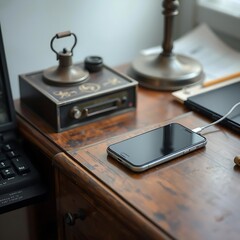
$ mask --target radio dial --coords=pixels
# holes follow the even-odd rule
[[[78,109],[79,108],[75,106],[75,108],[74,106],[71,110],[71,116],[75,119],[80,119],[82,115],[82,112]]]
[[[123,96],[121,100],[121,104],[124,105],[127,101],[127,96]]]

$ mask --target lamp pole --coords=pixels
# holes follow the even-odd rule
[[[162,5],[163,7],[163,12],[162,12],[165,17],[164,20],[164,34],[163,45],[162,43],[163,50],[162,54],[166,56],[170,56],[172,53],[173,45],[172,34],[173,30],[173,26],[174,16],[178,15],[179,11],[178,12],[179,2],[178,0],[174,0],[168,1],[170,0],[164,0]]]

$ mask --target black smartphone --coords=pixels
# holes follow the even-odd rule
[[[111,145],[107,149],[107,153],[112,157],[132,170],[136,172],[140,172],[175,158],[193,151],[197,149],[205,146],[207,142],[205,137],[177,123],[172,123],[158,128],[133,137]]]

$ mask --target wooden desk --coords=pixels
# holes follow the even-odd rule
[[[209,120],[188,111],[181,105],[174,101],[170,93],[166,92],[160,92],[139,88],[138,95],[138,106],[136,112],[131,112],[105,119],[61,133],[56,133],[40,118],[16,101],[20,130],[25,137],[36,145],[54,165],[58,227],[59,239],[179,239],[239,239],[240,206],[239,202],[240,192],[240,169],[234,166],[233,158],[240,153],[239,136],[219,126],[213,128],[206,135],[208,142],[207,147],[159,166],[140,174],[133,173],[106,155],[106,148],[109,144],[172,121],[181,123],[186,126],[192,128],[206,124]],[[63,220],[66,213],[77,213],[81,212],[82,219],[77,219],[72,227]]]

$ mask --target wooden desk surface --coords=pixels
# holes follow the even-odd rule
[[[161,125],[169,121],[179,122],[191,128],[203,125],[210,121],[206,119],[187,111],[183,106],[173,101],[171,94],[167,92],[160,92],[139,88],[138,95],[138,106],[136,112],[131,112],[105,119],[61,133],[54,133],[50,127],[42,120],[16,101],[16,108],[19,115],[20,130],[26,136],[54,158],[55,164],[64,171],[67,166],[73,177],[77,177],[80,169],[76,170],[79,165],[91,178],[96,179],[91,182],[86,178],[89,188],[95,187],[89,191],[100,191],[104,189],[110,194],[108,200],[106,196],[106,204],[110,204],[113,196],[116,200],[112,204],[117,207],[119,203],[121,207],[128,206],[121,211],[126,211],[130,209],[138,214],[148,222],[171,238],[184,239],[239,239],[240,231],[239,225],[240,219],[240,206],[239,202],[240,192],[240,169],[234,166],[233,158],[240,153],[239,136],[219,126],[213,128],[206,135],[208,142],[207,147],[159,166],[140,174],[133,173],[106,155],[106,148],[109,144]],[[97,189],[94,182],[99,182],[103,189]]]
[[[235,155],[239,153],[239,137],[226,131],[221,131],[217,130],[206,135],[208,142],[206,148],[201,149],[172,161],[158,166],[143,173],[134,173],[127,169],[116,161],[106,155],[106,147],[110,144],[150,129],[160,126],[165,123],[157,124],[112,138],[92,145],[70,151],[68,153],[77,163],[94,176],[112,191],[116,194],[115,198],[123,199],[139,213],[164,232],[177,239],[239,239],[240,231],[238,222],[240,221],[240,207],[239,203],[240,191],[240,172],[239,168],[234,166],[233,159]],[[192,113],[188,113],[173,120],[191,128],[201,126],[207,122]],[[61,154],[57,154],[55,158],[57,164],[60,168],[65,169],[69,168],[68,163],[64,162],[65,157]],[[92,189],[97,192],[95,184],[88,179],[80,179]],[[77,175],[79,172],[72,169],[71,173]],[[111,204],[110,200],[107,204]],[[123,207],[121,211],[125,211]]]

